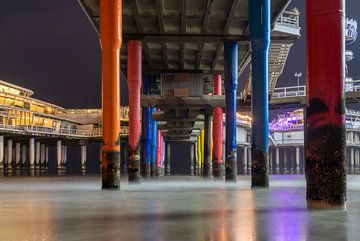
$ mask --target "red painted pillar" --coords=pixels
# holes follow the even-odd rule
[[[218,178],[223,176],[224,172],[223,153],[223,111],[221,107],[215,107],[213,110],[213,131],[212,135],[213,141],[213,174],[215,178]],[[214,95],[222,95],[222,82],[221,75],[217,73],[214,77]]]
[[[156,176],[160,176],[161,174],[161,166],[162,150],[162,137],[161,130],[158,129],[157,132],[157,142],[156,159]]]
[[[122,0],[100,0],[100,39],[102,51],[102,115],[103,125],[102,158],[101,162],[102,170],[102,189],[119,189],[120,185],[120,87],[120,50],[122,42]]]
[[[130,40],[127,45],[128,47],[128,75],[127,79],[129,91],[129,153],[128,168],[129,182],[140,182],[140,145],[141,123],[141,115],[140,113],[141,109],[140,105],[142,66],[142,48],[141,41],[134,40]]]
[[[345,54],[344,23],[345,19],[344,0],[307,0],[307,92],[307,103],[305,137],[306,173],[307,185],[307,199],[309,207],[322,208],[345,208],[346,194],[345,149],[346,145],[345,140],[345,127],[344,123],[345,115],[344,83],[345,73]]]
[[[132,40],[128,42],[128,63],[127,80],[129,92],[129,146],[128,172],[129,182],[141,182],[140,167],[140,145],[141,123],[141,108],[140,101],[142,78],[142,45],[141,41],[132,41]]]

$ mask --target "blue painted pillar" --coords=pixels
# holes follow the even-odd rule
[[[252,187],[268,187],[269,183],[268,168],[268,84],[268,56],[270,41],[270,0],[249,0],[249,20],[250,34],[252,53],[252,115],[253,119],[252,126],[252,145],[251,149],[252,167]]]
[[[226,148],[225,171],[225,177],[226,181],[237,182],[237,157],[236,134],[236,96],[238,81],[238,47],[237,42],[233,41],[229,41],[224,43],[225,77],[225,86],[226,108]]]
[[[142,142],[143,146],[142,151],[142,161],[141,165],[142,175],[144,177],[150,177],[151,175],[151,158],[152,132],[152,108],[147,107],[142,109]],[[146,95],[150,95],[150,76],[143,76],[143,94]]]
[[[156,176],[156,167],[157,149],[157,129],[158,129],[157,125],[157,121],[152,121],[152,129],[151,134],[152,132],[151,145],[151,176]],[[152,108],[152,110],[151,114],[156,111],[156,108]]]

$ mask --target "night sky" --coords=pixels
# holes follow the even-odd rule
[[[101,63],[100,48],[97,34],[78,4],[76,0],[51,1],[47,0],[0,0],[0,79],[31,89],[35,91],[34,97],[68,108],[101,108]],[[305,0],[294,0],[290,7],[297,7],[301,13],[302,36],[293,47],[284,73],[280,78],[278,86],[296,85],[295,72],[302,72],[305,77]],[[349,65],[350,75],[355,79],[360,79],[360,41],[347,48],[354,51],[356,58]],[[360,21],[360,16],[356,13],[360,12],[360,0],[347,0],[347,16]],[[305,83],[304,76],[301,82]]]

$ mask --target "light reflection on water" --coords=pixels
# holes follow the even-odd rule
[[[312,236],[328,225],[333,225],[336,229],[337,240],[347,240],[347,215],[343,213],[310,212],[306,207],[304,188],[300,187],[278,187],[267,190],[251,190],[247,187],[231,186],[209,183],[182,183],[174,182],[165,184],[157,183],[143,184],[139,186],[125,186],[121,192],[104,192],[96,189],[98,180],[92,180],[79,182],[59,179],[43,179],[35,184],[27,181],[0,183],[0,199],[2,203],[0,207],[0,240],[9,241],[70,241],[74,240],[99,241],[125,240],[134,241],[140,240],[149,241],[187,240],[206,241],[267,241],[300,241],[313,240]],[[358,234],[360,230],[352,228],[352,238]],[[355,212],[351,217],[354,223],[359,218]],[[50,182],[45,184],[42,180]]]

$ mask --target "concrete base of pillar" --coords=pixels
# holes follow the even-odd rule
[[[156,167],[156,175],[157,177],[161,176],[161,167]]]
[[[155,177],[156,175],[156,164],[151,163],[151,177]]]

